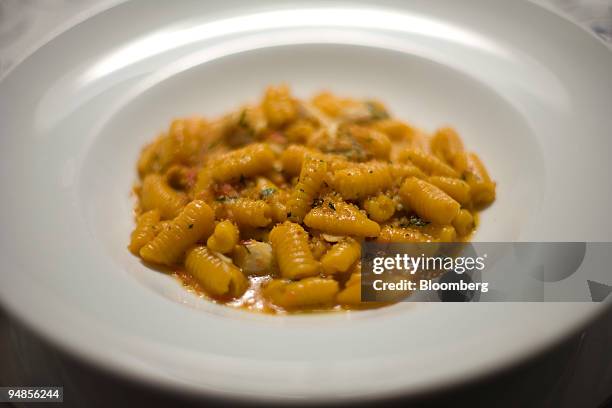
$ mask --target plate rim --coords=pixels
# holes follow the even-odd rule
[[[165,381],[159,376],[151,375],[148,371],[135,369],[127,364],[121,367],[103,358],[102,354],[94,355],[91,348],[86,347],[75,338],[49,328],[37,323],[35,318],[19,311],[16,302],[13,306],[5,299],[0,296],[0,304],[5,308],[8,316],[67,354],[72,355],[106,372],[126,377],[139,383],[154,383],[171,392],[187,390],[194,395],[234,399],[247,402],[264,401],[287,401],[287,396],[273,397],[260,395],[248,396],[233,393],[227,394],[217,389],[206,389],[200,385],[196,386],[176,381]],[[522,364],[526,361],[565,341],[573,334],[578,332],[598,318],[612,305],[612,300],[608,299],[582,320],[564,328],[564,335],[556,338],[551,338],[536,347],[526,350],[519,356],[515,356],[510,363],[499,364],[494,369],[472,372],[457,381],[434,384],[424,387],[402,391],[392,394],[349,397],[331,399],[327,398],[319,399],[315,396],[310,396],[311,400],[300,402],[319,403],[323,401],[346,402],[357,400],[375,400],[399,397],[411,397],[425,394],[434,390],[448,390],[474,382],[489,375],[495,375]],[[65,32],[103,12],[127,2],[129,0],[110,0],[91,10],[86,10],[56,29],[33,47],[0,77],[0,82],[9,81],[13,73],[41,49]],[[553,14],[597,40],[612,55],[607,43],[587,28],[575,22],[558,10],[551,9],[533,0],[521,0]]]

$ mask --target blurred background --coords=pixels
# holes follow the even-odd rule
[[[543,406],[548,407],[612,407],[612,309],[583,330],[533,360],[476,383],[456,389],[443,390],[408,401],[396,400],[386,402],[392,404],[430,407],[452,405],[511,407]],[[0,307],[0,386],[17,385],[51,385],[64,386],[65,406],[91,406],[132,405],[165,406],[179,402],[184,405],[201,405],[201,401],[196,401],[185,395],[175,395],[102,372],[77,360],[48,344],[10,317]],[[64,29],[113,4],[116,0],[0,0],[0,78],[36,48]],[[612,0],[532,0],[543,6],[563,15],[586,28],[605,41],[612,51]],[[223,405],[223,401],[207,401],[207,406]],[[12,273],[5,270],[0,273]]]

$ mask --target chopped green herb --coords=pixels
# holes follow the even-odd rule
[[[333,203],[331,202],[328,203],[329,208],[335,211],[336,209]]]
[[[424,220],[418,216],[416,215],[411,215],[408,221],[409,223],[409,225],[414,226],[422,227],[428,225],[430,222]]]
[[[323,200],[320,198],[315,198],[312,203],[311,208],[315,208],[321,206],[323,204]]]
[[[246,113],[247,115],[247,110],[245,109],[243,109],[241,113],[239,118],[238,125],[243,128],[248,128],[249,126],[247,120]]]
[[[260,194],[260,198],[263,199],[264,199],[273,194],[276,192],[276,189],[272,187],[268,187],[261,190]]]
[[[221,140],[223,139],[219,138],[213,141],[208,145],[208,149],[212,149],[218,145],[223,141]]]
[[[366,101],[365,103],[370,113],[371,118],[374,120],[386,119],[389,118],[389,114],[383,109],[381,105],[375,102],[371,101]]]

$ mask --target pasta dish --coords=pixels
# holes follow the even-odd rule
[[[306,101],[292,97],[288,86],[282,85],[267,89],[260,103],[245,106],[214,120],[196,117],[173,120],[168,129],[142,150],[137,166],[140,182],[135,188],[137,198],[136,227],[131,236],[129,250],[150,265],[169,268],[190,288],[215,301],[232,306],[273,313],[361,308],[360,264],[361,244],[365,239],[383,242],[450,242],[468,240],[476,227],[478,210],[494,202],[496,185],[476,154],[465,150],[461,138],[453,128],[443,127],[430,134],[408,123],[392,117],[384,104],[376,100],[358,100],[323,92]]]

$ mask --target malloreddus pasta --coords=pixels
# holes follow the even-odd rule
[[[324,91],[310,100],[300,100],[292,96],[287,86],[268,87],[261,103],[244,106],[222,117],[210,120],[199,117],[173,120],[169,128],[143,149],[137,168],[141,181],[135,190],[138,197],[136,225],[128,249],[149,264],[169,267],[193,289],[227,305],[269,312],[291,312],[309,310],[360,308],[360,244],[365,240],[384,242],[446,242],[467,240],[475,229],[477,211],[495,200],[495,183],[476,154],[465,150],[461,138],[454,129],[446,127],[429,134],[403,121],[393,118],[381,102],[340,97]]]

